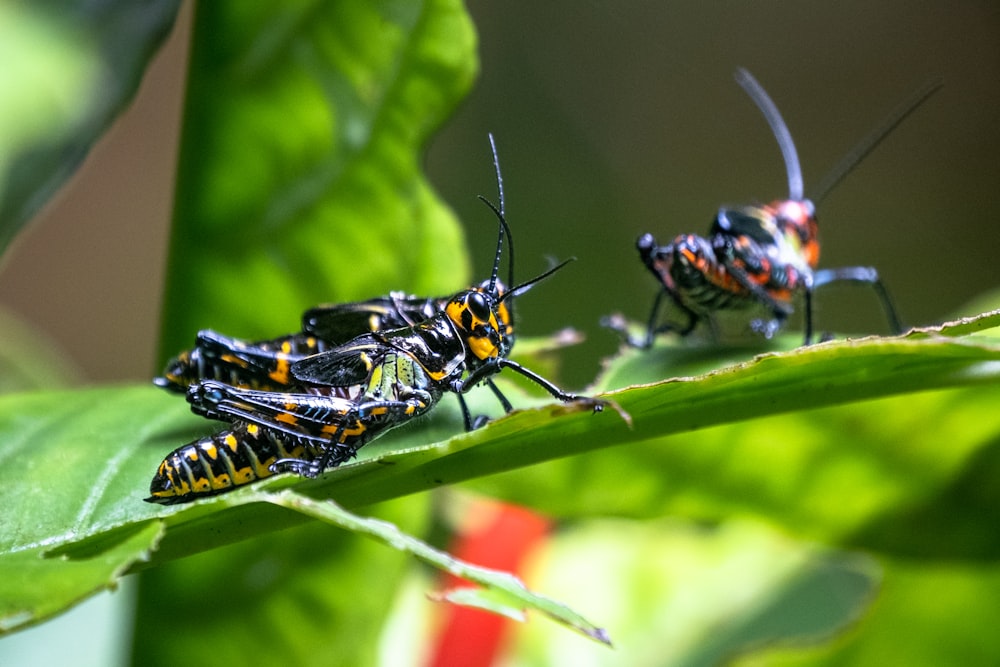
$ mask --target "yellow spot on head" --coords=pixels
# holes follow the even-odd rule
[[[502,325],[502,330],[504,334],[510,336],[513,332],[513,328],[511,325],[510,313],[507,307],[506,303],[500,303],[497,308],[497,313],[499,316],[499,321]]]
[[[482,359],[494,358],[498,356],[499,352],[497,345],[487,337],[481,336],[469,337],[467,340],[467,345],[470,350],[477,358]]]

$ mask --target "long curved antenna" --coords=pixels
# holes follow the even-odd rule
[[[512,296],[521,294],[527,291],[537,283],[547,278],[570,263],[576,261],[576,257],[570,257],[549,269],[531,279],[512,288],[500,297],[500,303]]]
[[[505,212],[502,174],[500,169],[498,155],[494,137],[492,133],[488,133],[488,137],[491,149],[496,175],[498,191],[499,210],[502,217]]]
[[[494,293],[499,265],[503,235],[506,234],[508,241],[508,286],[513,285],[514,279],[514,250],[511,232],[505,218],[505,201],[502,175],[493,133],[488,134],[496,175],[498,190],[498,209],[481,196],[479,198],[485,202],[496,212],[501,224],[500,235],[498,242],[496,256],[489,286],[489,292]]]
[[[513,286],[508,286],[508,290],[500,297],[498,302],[501,303],[507,299],[525,292],[538,282],[548,277],[576,259],[574,256],[566,260],[547,270],[541,274],[519,285]],[[509,226],[504,217],[502,212],[492,202],[481,196],[478,198],[489,207],[497,217],[503,229],[507,231],[508,237],[510,233]]]
[[[915,111],[928,99],[944,86],[941,79],[932,79],[922,86],[892,111],[886,119],[847,153],[823,178],[812,199],[817,205],[893,131],[911,114]]]
[[[736,81],[747,93],[759,108],[769,125],[779,145],[785,164],[788,181],[789,199],[797,201],[804,200],[804,185],[799,161],[795,145],[778,109],[761,85],[757,81],[745,68],[738,68],[735,74]]]
[[[492,294],[496,292],[496,286],[502,240],[505,234],[510,240],[510,231],[509,226],[502,212],[492,202],[481,195],[477,195],[478,199],[488,206],[494,213],[499,221],[500,229],[500,236],[498,241],[497,252],[494,263],[491,278],[488,287],[488,291]]]

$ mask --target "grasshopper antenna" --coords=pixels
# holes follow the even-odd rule
[[[804,197],[804,185],[798,155],[792,138],[777,107],[757,80],[745,68],[738,68],[735,77],[736,81],[747,93],[759,108],[769,125],[778,143],[785,163],[788,182],[789,200],[802,201]]]
[[[822,180],[812,200],[817,204],[823,199],[911,114],[943,87],[943,81],[939,79],[932,79],[919,88],[909,97],[892,111],[884,121],[847,153],[835,167],[830,170]]]
[[[525,282],[515,286],[508,286],[508,290],[498,299],[501,303],[507,299],[528,290],[535,284],[548,277],[577,259],[574,257],[570,257],[545,271],[541,274]],[[509,226],[500,210],[493,203],[481,196],[480,200],[484,202],[494,213],[497,217],[501,225],[506,231],[509,237]]]
[[[508,286],[513,285],[514,277],[514,250],[511,232],[505,218],[505,201],[502,176],[495,141],[493,134],[488,134],[497,180],[499,209],[482,196],[478,197],[483,201],[496,213],[500,223],[500,235],[497,246],[497,250],[490,282],[488,288],[491,294],[495,292],[501,254],[503,237],[505,233],[508,240]]]

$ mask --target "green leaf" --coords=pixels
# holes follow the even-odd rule
[[[824,646],[797,649],[786,647],[760,651],[744,662],[737,661],[733,664],[743,667],[839,667],[845,665],[864,667],[893,663],[917,667],[931,667],[948,664],[973,665],[994,665],[1000,652],[1000,639],[991,631],[1000,621],[1000,607],[995,603],[1000,591],[1000,567],[993,563],[946,562],[932,565],[908,560],[883,559],[884,580],[882,592],[865,621],[841,641]]]
[[[287,491],[274,494],[256,494],[257,501],[272,503],[295,510],[325,522],[375,539],[398,551],[408,553],[441,570],[484,587],[485,593],[448,594],[445,599],[453,602],[502,612],[509,616],[516,616],[514,609],[527,608],[536,610],[590,638],[611,645],[606,632],[563,605],[553,600],[529,591],[519,579],[507,573],[469,564],[431,547],[425,543],[401,532],[395,525],[375,519],[358,517],[329,501],[321,502]]]
[[[332,3],[305,0],[277,5],[216,2],[197,5],[164,314],[163,358],[189,346],[197,329],[212,328],[237,336],[264,337],[297,329],[301,312],[317,303],[355,300],[401,288],[425,295],[448,293],[468,283],[468,266],[458,222],[432,191],[420,169],[420,149],[469,88],[475,71],[474,32],[458,0],[432,0],[410,3]],[[485,173],[491,171],[485,135],[481,149]]]
[[[524,410],[465,435],[454,400],[446,398],[430,418],[402,428],[361,450],[361,460],[309,481],[283,476],[217,498],[168,508],[143,503],[148,482],[164,454],[214,426],[187,414],[184,402],[151,387],[15,394],[0,398],[0,501],[14,520],[0,525],[0,574],[16,567],[17,554],[27,549],[57,549],[73,558],[94,557],[115,536],[159,517],[167,526],[154,562],[190,554],[296,524],[295,514],[256,502],[258,489],[295,485],[298,491],[317,497],[333,497],[346,509],[544,461],[606,449],[602,452],[483,480],[476,485],[564,516],[675,514],[707,519],[752,513],[796,533],[836,544],[864,543],[865,528],[897,517],[914,520],[914,508],[944,497],[967,476],[969,467],[1000,439],[1000,417],[994,409],[1000,389],[1000,342],[984,334],[952,338],[949,326],[900,338],[835,342],[757,358],[702,375],[620,390],[608,395],[633,417],[632,429],[612,409],[596,416],[562,404]],[[975,508],[951,506],[967,515],[956,526],[960,534],[993,535],[996,485],[978,491]],[[997,543],[991,539],[955,540],[948,545],[948,557],[996,556]],[[912,553],[941,554],[936,534],[906,545]],[[491,392],[480,390],[471,393],[475,412],[496,413]],[[505,385],[517,407],[534,400]],[[799,410],[785,422],[776,416]],[[741,431],[729,425],[747,419]],[[891,539],[884,549],[901,547]]]
[[[644,357],[629,353],[611,365],[604,386],[633,377],[639,381],[677,372],[681,378],[611,394],[633,416],[634,431],[619,434],[603,419],[568,442],[565,435],[546,435],[541,426],[531,437],[549,442],[544,455],[558,449],[587,454],[476,481],[474,488],[487,494],[536,507],[558,516],[620,515],[645,518],[670,514],[705,520],[750,513],[776,522],[807,538],[928,557],[986,557],[1000,554],[1000,539],[986,527],[997,519],[997,486],[984,480],[996,466],[1000,416],[993,408],[999,396],[995,344],[986,335],[957,339],[918,331],[907,338],[842,341],[781,353],[770,353],[699,376],[686,376],[685,371],[705,364],[704,356],[662,347]],[[471,457],[508,457],[517,447],[518,464],[538,458],[509,441],[502,451],[492,442],[440,463],[472,470]],[[943,333],[997,321],[994,314],[939,330]],[[915,528],[931,520],[941,533]],[[609,444],[634,443],[625,448],[600,449]]]
[[[176,664],[179,650],[186,655],[246,655],[249,646],[253,648],[249,664],[340,665],[375,665],[381,631],[412,561],[396,551],[318,521],[186,558],[142,573],[132,664],[151,666]],[[396,500],[365,510],[410,532],[423,531],[428,515],[428,497]],[[202,599],[210,600],[210,604],[191,604]],[[178,636],[183,638],[183,648],[179,649]]]
[[[155,548],[163,528],[157,523],[145,523],[108,535],[106,542],[100,550],[84,554],[68,555],[46,544],[19,550],[5,550],[0,567],[0,635],[37,623],[102,590],[114,588],[118,580],[132,564],[146,559]]]
[[[135,94],[146,65],[171,28],[180,4],[179,0],[156,0],[139,3],[126,1],[93,3],[81,3],[52,0],[44,2],[9,2],[0,4],[0,59],[4,64],[4,73],[0,80],[0,255],[16,234],[77,168],[93,144]]]
[[[687,666],[724,664],[725,659],[768,646],[800,646],[817,644],[858,621],[878,589],[881,568],[870,558],[799,543],[759,523],[731,520],[714,527],[693,525],[670,519],[644,521],[599,519],[577,522],[556,533],[535,557],[538,564],[530,574],[536,586],[580,606],[601,610],[602,621],[615,630],[616,650],[607,654],[595,652],[581,639],[536,623],[518,634],[513,651],[516,664],[666,665]]]

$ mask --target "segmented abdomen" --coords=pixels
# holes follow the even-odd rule
[[[150,496],[146,501],[164,504],[177,504],[224,492],[273,475],[269,467],[278,459],[314,460],[319,454],[313,447],[256,425],[238,422],[231,428],[200,439],[174,450],[160,464],[150,486]]]
[[[741,308],[749,305],[753,302],[747,294],[729,291],[707,280],[698,280],[691,283],[681,290],[679,295],[685,305],[693,311],[700,315],[704,315],[723,310]]]
[[[205,338],[202,331],[199,342],[193,349],[183,352],[169,362],[162,376],[154,379],[154,384],[181,394],[190,386],[204,380],[217,380],[233,386],[261,390],[279,390],[289,384],[288,369],[295,360],[327,350],[329,345],[318,338],[304,334],[297,334],[272,340],[247,343],[234,339],[228,340],[224,343]]]

